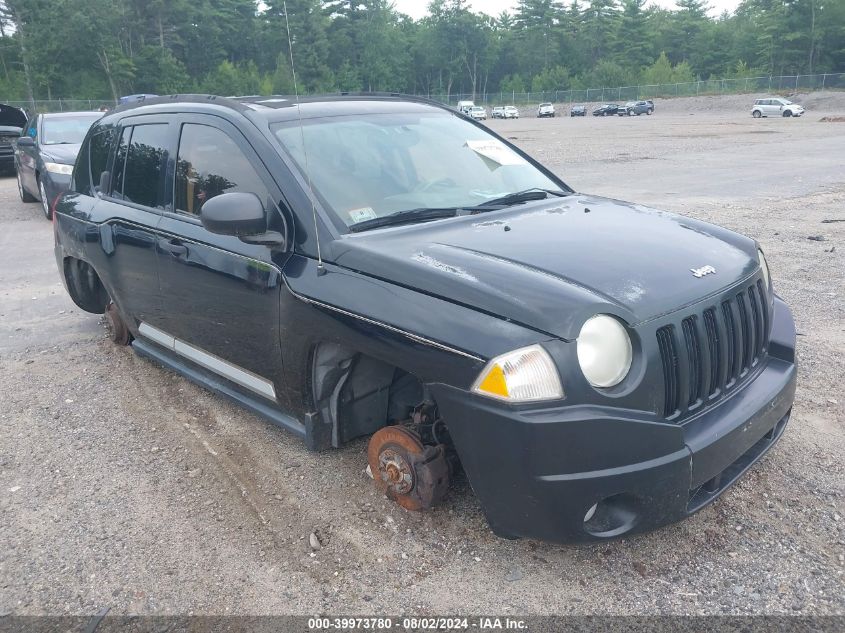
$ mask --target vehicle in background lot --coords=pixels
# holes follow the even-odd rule
[[[630,116],[644,114],[651,115],[654,109],[653,103],[646,101],[630,101],[625,104],[624,109],[620,109],[618,114],[622,115],[626,114]]]
[[[551,117],[555,117],[555,109],[552,103],[542,103],[538,106],[538,110],[537,117],[540,118]]]
[[[469,100],[458,101],[457,110],[465,114],[469,114],[469,112],[475,105],[473,101]]]
[[[620,106],[616,104],[603,104],[592,111],[592,116],[606,116],[615,115],[619,112]]]
[[[571,108],[570,113],[570,117],[582,116],[586,116],[587,110],[586,106],[580,105],[576,105]]]
[[[756,100],[752,110],[752,116],[756,118],[772,116],[795,117],[799,117],[803,115],[805,111],[803,106],[782,98],[765,98]]]
[[[26,125],[26,132],[16,140],[15,160],[18,190],[22,201],[27,202],[41,201],[42,209],[46,218],[51,219],[51,205],[58,195],[67,190],[70,183],[72,170],[82,142],[92,124],[104,115],[100,112],[64,112],[34,115]]]
[[[500,118],[505,118],[505,106],[497,106],[492,108],[491,114],[491,118],[495,119]]]
[[[505,106],[504,111],[504,118],[511,119],[519,119],[519,110],[514,106]]]
[[[702,221],[575,191],[505,139],[436,102],[397,96],[224,99],[200,95],[167,98],[116,109],[94,125],[80,150],[71,188],[55,205],[55,252],[59,273],[72,300],[83,310],[107,316],[111,339],[151,359],[296,433],[314,451],[369,436],[367,460],[378,489],[407,509],[429,508],[445,497],[452,474],[462,467],[495,534],[557,541],[602,540],[647,530],[687,517],[714,501],[778,441],[788,422],[796,388],[795,329],[789,307],[775,295],[764,255],[754,240]]]
[[[12,172],[15,168],[15,143],[21,135],[27,123],[27,115],[22,109],[5,104],[0,104],[0,171],[7,173]]]
[[[134,95],[121,96],[118,100],[118,105],[124,105],[132,103],[142,102],[148,98],[154,98],[158,96],[154,94],[134,94]]]
[[[474,106],[469,109],[468,115],[472,118],[476,120],[487,120],[487,113],[485,108],[480,106]]]

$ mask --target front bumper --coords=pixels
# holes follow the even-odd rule
[[[71,182],[71,176],[49,172],[45,170],[41,176],[41,180],[47,193],[48,203],[51,207],[55,201],[56,197],[65,192],[69,189]]]
[[[494,532],[503,537],[526,537],[559,542],[599,540],[649,530],[687,517],[712,502],[768,451],[782,435],[791,411],[796,385],[796,368],[794,362],[795,328],[787,305],[776,299],[769,353],[759,374],[740,390],[680,425],[658,420],[654,414],[607,407],[569,405],[540,408],[509,407],[446,385],[432,385],[432,393],[448,426],[464,468]]]

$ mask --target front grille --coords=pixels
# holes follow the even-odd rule
[[[770,303],[762,279],[739,290],[735,290],[700,312],[682,316],[678,322],[665,325],[657,330],[657,341],[663,369],[664,385],[663,416],[677,422],[707,404],[715,401],[742,382],[759,363],[766,352],[768,344],[770,315]]]

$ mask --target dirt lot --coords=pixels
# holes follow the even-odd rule
[[[52,254],[52,231],[36,204],[21,204],[11,177],[0,180],[0,614],[93,614],[107,606],[116,614],[445,613],[693,613],[845,614],[845,221],[845,202],[845,123],[821,123],[822,114],[845,114],[841,98],[801,119],[751,119],[745,98],[741,109],[667,106],[651,117],[491,121],[490,125],[549,165],[577,189],[646,203],[716,222],[757,238],[766,250],[778,292],[793,306],[799,331],[800,384],[792,420],[781,443],[734,488],[694,518],[651,534],[588,547],[499,540],[487,528],[475,498],[465,482],[453,490],[445,506],[425,514],[410,514],[378,498],[364,475],[366,442],[318,455],[308,454],[297,440],[260,419],[109,342],[98,319],[75,308],[61,287]],[[324,547],[314,553],[308,544],[311,531],[319,533]]]

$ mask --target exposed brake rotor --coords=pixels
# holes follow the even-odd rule
[[[442,500],[449,488],[449,468],[445,455],[445,447],[441,444],[434,446],[424,446],[417,434],[403,426],[388,426],[379,430],[371,437],[368,447],[368,461],[376,486],[403,508],[415,511],[430,508]]]

